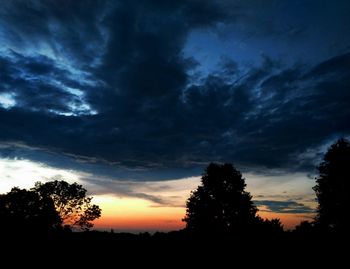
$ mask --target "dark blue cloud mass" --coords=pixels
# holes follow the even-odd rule
[[[82,169],[123,178],[143,179],[176,178],[196,174],[210,161],[235,162],[248,171],[264,168],[311,172],[314,166],[312,160],[305,158],[305,152],[315,151],[335,137],[350,135],[350,22],[348,14],[350,7],[347,1],[328,2],[323,6],[317,1],[298,1],[278,4],[274,1],[200,1],[193,0],[173,1],[146,0],[142,1],[10,1],[0,0],[0,131],[0,156],[27,158],[61,167]],[[241,50],[236,51],[224,42],[237,42]],[[202,41],[217,39],[214,43],[198,45],[200,31]],[[113,170],[123,171],[116,174]]]
[[[314,213],[315,209],[312,208],[301,203],[300,203],[293,201],[284,201],[264,200],[258,200],[253,202],[258,206],[263,206],[267,208],[265,209],[261,209],[259,210],[269,212],[284,213],[293,213],[297,214]]]

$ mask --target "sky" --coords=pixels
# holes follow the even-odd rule
[[[0,192],[7,192],[14,186],[29,188],[37,181],[61,179],[82,184],[102,209],[102,216],[95,224],[95,229],[122,231],[167,231],[184,228],[185,201],[199,184],[201,174],[210,162],[232,162],[242,173],[262,217],[280,218],[287,229],[304,220],[311,220],[317,206],[312,188],[315,184],[316,166],[329,146],[339,137],[350,137],[350,3],[346,0],[261,1],[257,0],[185,0],[171,1],[149,0],[134,1],[26,0],[0,0]]]

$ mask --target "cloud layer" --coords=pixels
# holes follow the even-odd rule
[[[350,135],[350,53],[344,44],[349,44],[345,37],[342,41],[325,30],[325,35],[330,39],[323,46],[328,48],[333,43],[333,51],[322,58],[320,49],[307,63],[297,58],[293,64],[287,64],[267,50],[252,63],[245,64],[227,52],[209,74],[203,71],[206,67],[201,58],[184,54],[189,35],[198,30],[223,37],[243,32],[253,37],[254,47],[264,46],[263,38],[267,36],[281,40],[287,37],[282,33],[289,32],[288,40],[308,40],[303,47],[308,51],[310,42],[319,47],[317,37],[308,33],[311,29],[302,27],[308,22],[322,20],[310,18],[308,3],[301,21],[288,18],[284,28],[276,21],[268,22],[265,16],[273,14],[282,16],[287,7],[267,2],[260,13],[258,1],[180,1],[169,3],[162,1],[0,1],[3,7],[0,13],[0,40],[3,45],[0,51],[0,134],[2,156],[35,159],[57,166],[67,165],[84,170],[112,175],[118,178],[146,179],[157,178],[176,178],[197,174],[208,161],[235,162],[249,171],[263,167],[296,171],[311,171],[315,163],[305,157],[305,153],[318,149],[336,137]],[[345,30],[349,20],[340,14],[338,18],[334,17],[329,27],[343,25]],[[349,8],[345,4],[340,3],[337,10]],[[316,15],[322,15],[325,11],[319,6]],[[211,47],[209,53],[221,47]]]
[[[315,209],[305,205],[304,204],[293,201],[285,201],[265,200],[259,200],[254,202],[258,207],[262,207],[264,208],[260,208],[260,211],[272,212],[277,213],[292,213],[297,214],[314,213]]]

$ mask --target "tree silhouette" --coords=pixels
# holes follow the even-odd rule
[[[325,155],[323,160],[318,167],[319,174],[316,178],[316,186],[313,188],[316,194],[319,205],[315,223],[320,228],[333,231],[344,231],[348,228],[349,222],[347,213],[350,202],[349,188],[350,178],[350,142],[344,139],[340,139],[330,147]]]
[[[259,220],[256,216],[257,209],[251,199],[250,193],[245,191],[246,184],[244,179],[239,171],[235,169],[232,164],[221,164],[210,163],[202,177],[201,184],[196,190],[192,192],[190,197],[187,201],[187,209],[185,218],[183,219],[186,223],[186,229],[201,232],[228,232],[247,230]]]
[[[284,232],[284,229],[280,219],[276,218],[272,219],[264,219],[259,216],[257,216],[256,227],[256,231],[261,233],[270,234],[280,234]]]
[[[0,195],[0,230],[5,232],[9,231],[18,233],[22,232],[35,233],[45,233],[51,231],[61,225],[61,220],[55,209],[52,199],[45,197],[41,197],[35,192],[17,188],[12,188],[12,190],[6,194]]]
[[[314,231],[314,223],[307,221],[301,221],[300,224],[299,224],[295,227],[294,232],[295,233],[299,234],[304,235],[312,234]]]
[[[60,181],[57,180],[45,183],[37,182],[32,190],[38,193],[43,198],[48,198],[52,199],[54,206],[60,217],[64,225],[68,226],[71,228],[78,228],[87,230],[93,226],[92,221],[101,216],[101,209],[96,205],[91,204],[92,197],[86,197],[86,190],[80,185],[76,183],[70,184],[62,180]]]

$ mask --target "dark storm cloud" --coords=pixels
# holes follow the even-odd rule
[[[222,4],[210,1],[178,1],[174,2],[154,1],[124,1],[117,4],[111,13],[104,18],[105,25],[108,29],[108,41],[106,45],[106,51],[103,56],[101,66],[94,73],[106,83],[106,90],[102,96],[99,92],[91,92],[91,100],[97,107],[110,113],[113,118],[117,116],[124,119],[124,114],[131,116],[139,117],[145,113],[164,113],[163,107],[160,112],[157,106],[161,103],[170,110],[176,108],[177,100],[181,91],[186,85],[188,78],[187,72],[194,64],[193,60],[183,58],[182,51],[189,31],[195,27],[208,27],[223,20],[227,15]],[[122,105],[124,109],[117,109]],[[126,110],[125,103],[129,104]]]
[[[26,51],[33,49],[38,50],[42,47],[50,48],[55,55],[72,60],[78,66],[86,66],[91,65],[98,54],[102,46],[104,37],[102,29],[99,28],[99,23],[108,8],[107,1],[76,1],[66,0],[60,1],[50,0],[40,1],[36,0],[30,1],[24,1],[20,0],[10,1],[2,0],[0,14],[1,30],[9,43],[16,48]]]
[[[315,209],[312,208],[304,205],[304,204],[293,201],[282,201],[262,200],[258,200],[253,202],[259,207],[263,206],[266,207],[266,210],[261,209],[259,210],[263,211],[278,213],[294,213],[298,214],[305,213],[314,213]]]
[[[342,54],[314,65],[283,66],[279,61],[264,56],[261,65],[242,66],[228,58],[216,71],[206,77],[193,75],[201,63],[183,56],[183,49],[189,33],[194,29],[201,28],[219,32],[222,25],[229,25],[244,21],[250,26],[261,20],[248,10],[258,4],[254,1],[232,3],[228,1],[179,1],[175,2],[153,1],[4,1],[4,7],[0,12],[0,39],[4,46],[0,53],[0,94],[13,94],[15,105],[5,108],[0,105],[0,140],[13,145],[6,150],[6,156],[26,154],[32,149],[32,158],[58,166],[77,167],[123,179],[177,178],[196,173],[209,161],[231,161],[249,167],[266,167],[310,171],[310,163],[300,162],[297,157],[307,149],[319,146],[335,135],[350,134],[349,120],[350,116],[350,54]],[[29,148],[15,151],[16,143]],[[123,170],[117,175],[112,169]],[[63,161],[54,154],[65,156]]]
[[[250,164],[254,163],[272,167],[285,166],[294,166],[296,160],[291,160],[291,155],[297,151],[322,144],[332,134],[342,135],[349,133],[349,127],[346,123],[350,117],[349,102],[350,89],[349,72],[350,60],[349,53],[324,62],[310,69],[302,66],[297,66],[285,69],[271,63],[265,63],[259,68],[252,69],[238,85],[225,81],[221,76],[214,78],[208,77],[203,84],[189,89],[188,94],[189,98],[188,105],[200,123],[201,131],[195,132],[206,138],[206,145],[219,152],[213,156],[220,156],[220,152],[223,160],[228,159]],[[322,69],[322,73],[317,76],[315,70]],[[197,137],[198,145],[201,141]],[[334,67],[339,65],[338,70]],[[345,64],[349,68],[344,68]]]

